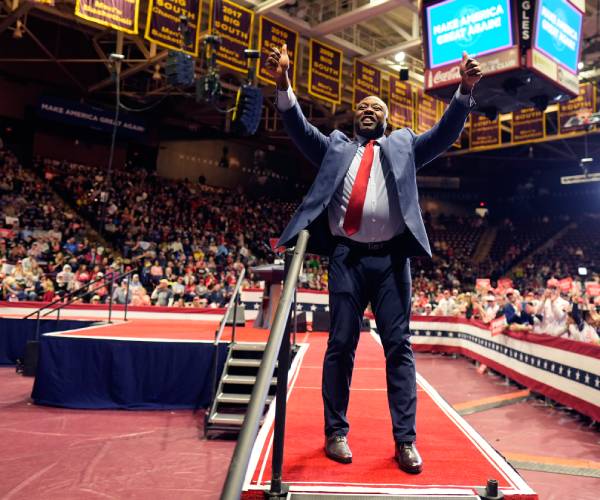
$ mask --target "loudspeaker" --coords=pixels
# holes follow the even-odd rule
[[[325,311],[314,311],[313,316],[312,326],[313,331],[317,331],[328,332],[330,328],[330,313]]]
[[[409,79],[409,69],[407,68],[401,68],[399,71],[399,79],[402,81],[408,81]]]
[[[238,304],[236,314],[236,326],[245,326],[245,308],[242,304]],[[227,318],[226,323],[227,326],[233,326],[233,320],[234,308],[232,307]]]
[[[23,370],[22,374],[25,376],[35,376],[36,374],[39,356],[39,341],[27,341],[25,352],[25,356]]]
[[[165,64],[165,72],[167,83],[180,87],[190,87],[194,82],[195,75],[194,72],[194,67],[195,63],[193,58],[189,55],[179,51],[175,51],[169,50]]]
[[[246,136],[254,134],[259,126],[262,114],[263,95],[259,88],[249,85],[244,85],[238,91],[235,110],[232,119],[232,123],[235,131]]]
[[[301,313],[297,313],[296,319],[297,329],[297,333],[303,333],[307,332],[307,322],[306,313],[304,312],[299,312]],[[293,321],[292,323],[292,330],[293,328]]]

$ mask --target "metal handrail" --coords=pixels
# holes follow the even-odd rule
[[[73,297],[68,301],[59,305],[61,306],[53,309],[40,316],[44,317],[65,307],[71,304],[82,297],[74,296],[80,292],[85,291],[85,293],[80,295],[84,295],[100,289],[104,284],[97,287],[92,290],[88,290],[90,284],[92,284],[91,282],[85,287],[69,293],[67,296]],[[116,281],[121,280],[137,270],[133,269],[125,273],[118,275],[114,275],[110,278],[109,283],[113,285]],[[111,298],[112,296],[112,286],[111,287]],[[41,312],[45,307],[40,309],[40,313]],[[104,280],[104,277],[100,278]],[[50,304],[46,307],[49,307],[51,304]],[[52,304],[56,302],[55,300]]]
[[[39,340],[40,334],[41,319],[55,312],[57,314],[56,319],[57,325],[60,318],[60,313],[62,309],[68,306],[85,295],[89,294],[98,290],[106,285],[106,277],[103,276],[89,282],[82,288],[74,290],[59,298],[41,307],[37,310],[27,315],[22,319],[27,319],[34,315],[37,315],[36,334],[36,340]],[[109,309],[109,315],[108,322],[111,323],[112,307],[112,301],[113,285],[117,280],[121,280],[137,270],[133,269],[127,272],[117,275],[112,275],[108,281],[110,286]],[[127,298],[129,295],[129,282],[127,283]],[[42,314],[43,310],[50,308],[46,313]],[[125,319],[126,321],[127,308],[125,308]],[[62,302],[66,298],[71,298],[66,302]],[[91,288],[92,285],[98,285],[97,287]],[[52,308],[51,307],[58,304],[58,307]],[[98,283],[103,280],[105,283]]]
[[[100,281],[106,279],[103,275],[102,277],[98,278],[87,283],[85,287],[69,292],[65,295],[41,307],[35,311],[29,314],[21,319],[27,319],[35,315],[40,313],[45,309],[49,308],[54,305],[62,302],[63,300],[81,292],[81,291]]]
[[[215,406],[215,398],[219,381],[218,380],[219,353],[218,346],[222,336],[232,306],[233,304],[233,314],[232,341],[233,343],[235,339],[235,334],[237,314],[237,308],[238,302],[237,297],[241,288],[241,286],[245,276],[245,268],[242,268],[241,272],[220,324],[219,330],[215,333],[215,338],[213,344],[215,348],[214,352],[212,368],[212,383],[210,412],[206,414],[208,416]],[[205,419],[205,436],[207,422]]]
[[[240,498],[245,476],[253,446],[257,435],[260,421],[274,371],[276,359],[278,355],[284,334],[288,328],[291,306],[299,275],[302,265],[309,235],[307,230],[303,230],[299,234],[287,277],[284,283],[281,298],[273,322],[272,327],[249,403],[248,409],[244,421],[229,468],[227,476],[221,495],[221,500],[236,500]]]
[[[235,314],[237,311],[237,297],[242,283],[245,276],[245,268],[243,268],[238,278],[236,285],[226,309],[225,313],[221,321],[219,329],[215,336],[214,345],[217,346],[220,341],[232,306],[234,306],[234,319],[233,327],[234,331],[236,322]]]

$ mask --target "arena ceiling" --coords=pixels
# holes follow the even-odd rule
[[[126,35],[74,16],[74,0],[56,0],[55,7],[23,0],[0,0],[0,75],[26,82],[35,81],[72,96],[110,103],[114,98],[114,85],[111,75],[109,53],[119,52],[125,55],[121,70],[123,96],[142,105],[153,102],[165,95],[174,96],[185,94],[180,101],[169,107],[171,125],[180,118],[182,124],[222,126],[225,118],[202,104],[191,103],[190,94],[169,86],[164,77],[164,65],[168,52],[143,38],[148,0],[142,0],[139,17],[140,35]],[[391,72],[400,68],[393,57],[402,50],[406,55],[405,65],[409,67],[412,81],[420,85],[423,81],[422,43],[420,35],[419,4],[416,0],[245,0],[238,2],[254,10],[256,14],[267,15],[300,32],[301,68],[307,68],[308,52],[307,39],[313,36],[343,49],[346,59],[343,105],[336,107],[313,102],[310,110],[311,118],[327,127],[340,126],[347,122],[351,112],[352,81],[352,58],[358,57]],[[600,76],[600,70],[594,62],[600,60],[600,0],[586,0],[587,10],[584,25],[584,78],[595,79]],[[243,79],[243,75],[221,68],[221,75],[224,91],[224,101],[231,100]],[[307,70],[299,72],[297,83],[299,95],[306,95]],[[205,33],[208,27],[209,1],[204,0],[201,28]],[[197,74],[202,73],[198,63]]]

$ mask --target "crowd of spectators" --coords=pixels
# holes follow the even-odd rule
[[[244,287],[260,287],[249,267],[273,260],[268,241],[279,234],[290,217],[296,203],[277,199],[256,197],[187,180],[167,180],[142,170],[113,172],[108,183],[104,172],[92,167],[48,159],[36,159],[31,170],[23,168],[15,156],[6,150],[0,150],[0,300],[52,300],[96,282],[79,301],[104,304],[111,297],[118,304],[202,307],[219,307],[226,304],[242,269],[247,271]],[[515,288],[477,289],[475,280],[514,263],[558,230],[557,221],[537,220],[535,231],[507,220],[501,224],[489,257],[477,263],[473,256],[489,223],[483,218],[423,214],[432,245],[433,259],[415,259],[413,266],[413,313],[471,317],[488,323],[498,316],[505,316],[512,327],[570,335],[579,325],[589,340],[598,339],[590,332],[599,325],[595,307],[580,290],[569,292],[567,306],[544,285],[552,277],[574,276],[576,264],[589,262],[591,280],[598,261],[598,225],[591,220],[570,228],[552,246],[528,259],[515,269],[515,285],[526,291],[521,296]],[[327,258],[309,255],[299,280],[302,288],[328,290]],[[559,310],[548,307],[548,293],[563,312],[559,327],[551,327],[548,318]],[[111,284],[112,277],[129,272],[128,276]]]

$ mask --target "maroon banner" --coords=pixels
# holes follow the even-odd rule
[[[309,72],[309,79],[308,90],[309,94],[334,104],[340,104],[342,93],[342,74],[343,52],[311,38],[310,43]]]
[[[366,97],[374,95],[374,96],[381,97],[381,71],[372,66],[355,59],[354,64],[353,93],[353,108],[355,108],[360,101]]]
[[[543,138],[545,137],[545,117],[544,113],[532,107],[530,108],[526,108],[513,112],[512,127],[512,143],[524,143],[533,140]]]
[[[184,52],[197,57],[199,53],[199,46],[198,35],[201,18],[201,0],[149,0],[148,13],[145,34],[146,39],[163,47]],[[188,20],[188,32],[185,42],[182,34],[180,16],[185,15]]]
[[[501,141],[500,128],[500,123],[498,118],[491,122],[486,116],[471,114],[470,141],[470,146],[471,150],[478,148],[486,148],[500,145]]]
[[[254,14],[252,10],[241,6],[236,2],[229,0],[220,0],[216,13],[214,9],[214,0],[211,0],[210,12],[214,12],[215,14],[214,28],[214,32],[221,37],[222,42],[217,51],[217,63],[234,70],[246,73],[248,68],[247,60],[244,56],[244,50],[249,49],[252,38],[252,31]],[[209,31],[213,30],[212,21],[212,16],[210,16],[209,25]]]
[[[414,127],[414,103],[413,90],[411,84],[405,81],[401,81],[398,77],[390,74],[389,81],[389,122],[393,127],[400,128],[407,127],[411,128]]]
[[[75,11],[76,16],[101,25],[109,27],[130,34],[137,34],[138,30],[138,22],[139,0],[76,0]],[[37,0],[36,3],[41,3],[49,5],[54,5],[54,1],[41,1]]]
[[[266,66],[267,59],[273,47],[280,49],[283,44],[287,44],[287,48],[290,61],[290,66],[288,73],[293,86],[295,87],[296,69],[296,59],[298,48],[298,41],[299,37],[297,32],[290,29],[261,15],[259,27],[259,39],[260,55],[258,71],[257,75],[262,81],[273,84],[275,83],[270,74]]]
[[[580,84],[578,96],[565,103],[559,104],[558,116],[559,118],[559,134],[566,134],[581,130],[585,126],[571,127],[564,127],[570,118],[577,117],[583,119],[588,118],[595,110],[595,89],[593,83]]]
[[[426,94],[423,89],[419,88],[417,91],[416,110],[416,122],[415,127],[417,133],[422,133],[427,131],[433,127],[437,122],[439,118],[438,107],[438,101],[434,98]]]

